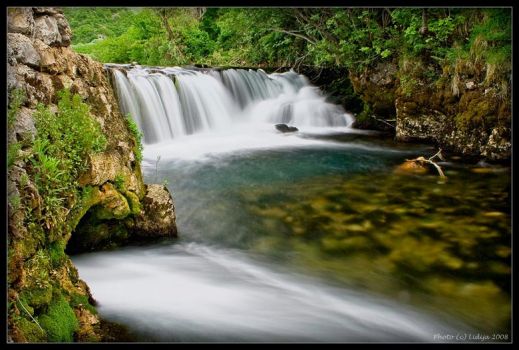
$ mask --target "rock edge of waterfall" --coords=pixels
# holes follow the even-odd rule
[[[74,52],[70,47],[71,29],[62,12],[54,8],[27,7],[8,9],[7,58],[7,74],[8,92],[22,91],[25,98],[8,129],[8,144],[18,146],[13,162],[8,169],[8,341],[17,342],[76,341],[102,341],[107,338],[87,284],[79,278],[79,273],[64,250],[78,252],[111,247],[137,241],[176,236],[175,212],[172,196],[164,185],[144,184],[137,152],[137,142],[120,110],[102,65],[86,56]],[[87,157],[88,169],[78,181],[77,188],[89,188],[88,194],[79,199],[66,199],[67,209],[53,221],[63,223],[58,226],[28,224],[27,213],[41,212],[44,201],[34,180],[28,176],[32,165],[30,158],[32,142],[38,132],[33,115],[40,103],[56,110],[59,97],[58,92],[65,88],[80,96],[90,108],[90,117],[98,123],[107,140],[106,151]]]

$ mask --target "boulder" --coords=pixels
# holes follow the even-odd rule
[[[425,164],[421,164],[417,162],[409,160],[408,160],[403,163],[395,168],[395,173],[402,174],[425,174],[429,172],[428,168]]]
[[[30,8],[8,8],[8,33],[18,33],[28,35],[32,35],[34,28],[34,22],[33,13]]]
[[[291,126],[289,126],[285,124],[276,124],[275,127],[277,130],[283,133],[287,133],[294,132],[298,131],[298,128]]]
[[[8,51],[12,57],[18,62],[35,68],[38,68],[40,64],[41,58],[40,56],[33,46],[32,42],[28,37],[18,33],[8,33],[7,36]]]
[[[61,44],[64,46],[69,46],[71,42],[71,38],[72,34],[71,29],[68,22],[65,17],[61,14],[60,14],[55,15],[55,16],[57,23],[59,32],[61,36]]]
[[[136,216],[132,224],[128,225],[130,230],[136,235],[144,237],[177,237],[177,229],[175,221],[175,210],[171,194],[165,186],[156,184],[151,184],[146,186],[146,193],[142,203],[142,210],[140,214]]]
[[[35,19],[34,34],[35,39],[40,39],[46,44],[50,46],[58,46],[61,44],[62,40],[61,34],[60,34],[57,21],[55,17],[44,15]]]

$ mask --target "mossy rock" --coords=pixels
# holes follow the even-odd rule
[[[63,295],[59,294],[55,298],[51,304],[50,304],[46,313],[38,317],[39,322],[42,327],[47,333],[48,340],[51,342],[71,342],[74,340],[73,335],[75,331],[80,327],[73,310]]]
[[[104,192],[104,197],[99,205],[94,208],[93,213],[96,218],[100,220],[117,219],[122,219],[129,215],[131,211],[128,201],[125,196],[115,189],[114,186],[103,186]]]
[[[33,321],[28,320],[23,317],[16,322],[16,326],[25,339],[25,341],[30,343],[39,342],[46,342],[47,338],[46,333],[39,328]]]
[[[21,299],[24,303],[25,307],[39,308],[43,306],[47,305],[51,302],[53,294],[53,288],[50,284],[42,288],[33,288],[22,291],[21,295]]]
[[[134,215],[140,214],[141,210],[141,206],[139,198],[135,193],[130,191],[126,191],[124,194],[126,198],[130,208],[130,213]]]

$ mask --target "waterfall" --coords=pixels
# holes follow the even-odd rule
[[[328,103],[318,88],[311,85],[305,76],[292,72],[267,74],[262,70],[228,69],[224,70],[183,68],[177,67],[160,68],[120,65],[111,65],[106,67],[112,72],[114,84],[122,114],[130,114],[142,131],[145,144],[153,144],[201,132],[209,132],[227,128],[237,123],[283,123],[301,127],[348,127],[353,121],[353,117],[345,112],[341,106]]]

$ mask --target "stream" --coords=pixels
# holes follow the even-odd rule
[[[179,238],[150,245],[73,256],[81,276],[89,285],[103,317],[126,324],[142,341],[219,342],[337,342],[406,341],[435,342],[439,334],[509,333],[510,312],[509,225],[507,186],[509,175],[506,168],[479,173],[470,170],[470,165],[443,164],[448,179],[443,183],[436,174],[417,176],[395,174],[393,170],[404,159],[435,152],[431,147],[420,145],[399,145],[371,134],[336,132],[331,134],[270,135],[272,147],[230,151],[237,141],[224,137],[213,139],[206,136],[197,138],[209,152],[201,153],[187,146],[184,154],[178,144],[148,146],[145,150],[144,174],[147,182],[167,182],[175,201]]]
[[[179,237],[151,244],[72,256],[81,278],[87,281],[102,317],[126,325],[140,341],[191,342],[429,342],[508,341],[511,325],[511,188],[510,167],[468,163],[452,157],[439,162],[447,178],[440,178],[434,170],[425,174],[402,174],[394,170],[407,159],[435,155],[437,148],[418,144],[401,144],[373,132],[351,129],[354,117],[332,103],[302,75],[291,72],[268,74],[260,70],[220,70],[109,65],[122,113],[131,115],[145,136],[143,172],[146,183],[165,183],[174,199]],[[300,129],[294,133],[281,133],[273,127],[280,122]]]

